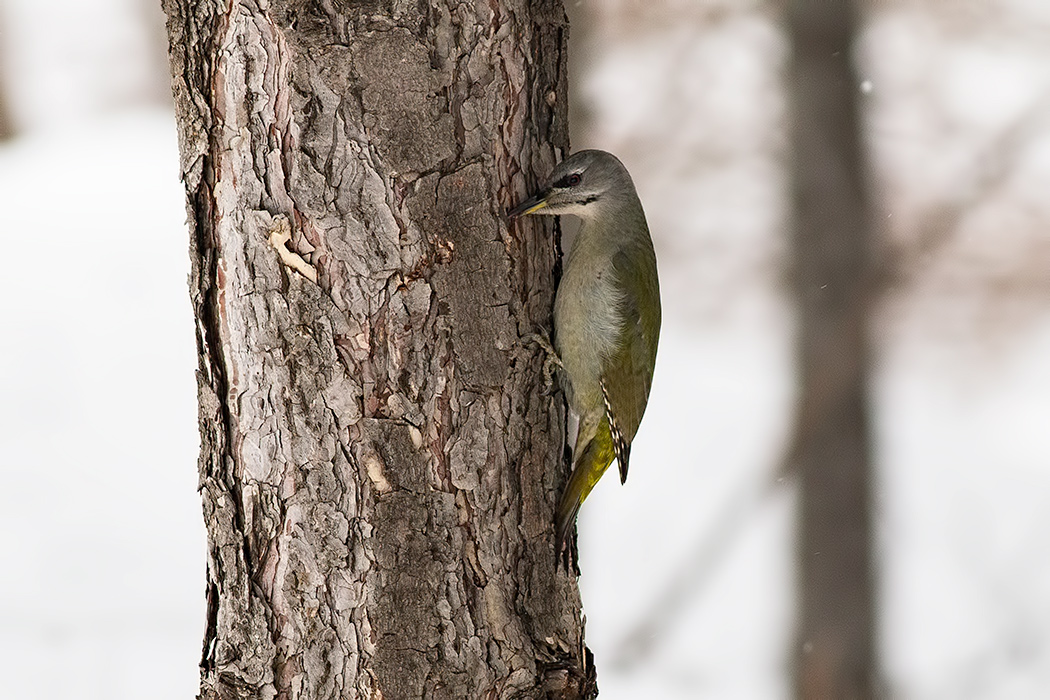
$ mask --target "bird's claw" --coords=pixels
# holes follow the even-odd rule
[[[577,532],[574,525],[572,532],[564,541],[556,545],[556,553],[555,570],[563,569],[567,574],[578,578],[580,574],[578,559]]]
[[[564,365],[546,334],[542,333],[530,333],[522,339],[527,343],[538,345],[545,351],[545,358],[543,366],[544,386],[544,394],[551,394],[554,385],[553,376],[556,368],[564,369]]]

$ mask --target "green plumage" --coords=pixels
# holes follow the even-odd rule
[[[630,445],[636,434],[647,404],[655,365],[661,318],[655,254],[647,234],[643,241],[634,241],[616,252],[611,259],[615,287],[620,292],[619,321],[612,352],[600,363],[599,378],[600,404],[574,391],[572,405],[581,419],[574,451],[574,468],[557,510],[556,529],[560,549],[565,543],[580,506],[615,458],[619,466],[621,484],[626,481],[629,465]],[[558,339],[571,332],[562,320],[556,326],[556,343],[561,351],[564,346]]]
[[[511,212],[511,216],[522,214],[575,214],[584,222],[566,260],[554,307],[555,344],[563,370],[564,385],[571,409],[580,418],[574,453],[574,468],[556,511],[556,529],[559,552],[563,549],[580,506],[614,459],[619,463],[621,482],[626,480],[631,445],[647,405],[655,364],[661,318],[656,258],[643,211],[628,172],[613,155],[600,151],[581,151],[562,162],[551,176],[551,184]]]

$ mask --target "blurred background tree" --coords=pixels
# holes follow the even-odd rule
[[[853,67],[852,52],[857,26],[852,2],[828,3],[821,0],[793,0],[788,4],[786,24],[793,55],[787,81],[792,105],[790,119],[793,195],[791,275],[795,290],[798,318],[797,343],[799,395],[793,437],[786,467],[798,482],[798,570],[799,602],[796,656],[796,695],[803,700],[877,697],[878,673],[874,650],[874,619],[871,502],[871,471],[869,340],[873,240],[868,203],[868,173],[858,107],[861,81]]]

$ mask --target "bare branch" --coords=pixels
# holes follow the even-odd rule
[[[638,621],[616,646],[611,662],[613,666],[625,671],[633,670],[653,656],[670,636],[678,622],[682,619],[681,612],[694,600],[703,596],[714,575],[743,533],[775,496],[779,495],[785,486],[789,486],[779,471],[763,476],[758,483],[749,482],[724,501],[714,525],[705,529],[681,567],[670,577],[664,589],[640,617]]]
[[[1046,130],[1050,113],[1050,90],[1035,100],[1031,106],[974,157],[970,166],[963,171],[970,181],[961,180],[950,198],[936,206],[922,217],[912,240],[887,248],[877,271],[876,289],[882,290],[894,285],[909,285],[922,275],[928,263],[949,245],[969,214],[982,202],[993,196],[998,189],[1004,185],[1016,168],[1027,147]]]

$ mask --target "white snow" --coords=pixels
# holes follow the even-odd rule
[[[4,445],[0,468],[0,592],[0,672],[6,678],[3,696],[28,700],[98,698],[126,699],[194,697],[204,617],[204,531],[196,485],[196,408],[194,328],[186,288],[188,261],[183,194],[178,180],[174,120],[168,112],[138,110],[65,131],[43,133],[0,147],[0,208],[4,213],[5,270],[0,277],[0,325],[7,333],[0,350],[0,444]]]

